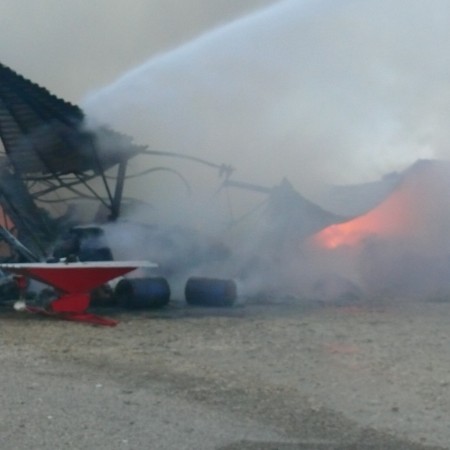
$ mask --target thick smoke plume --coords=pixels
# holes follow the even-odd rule
[[[153,59],[127,73],[114,83],[86,98],[84,105],[91,117],[122,129],[152,148],[179,151],[231,162],[238,168],[242,177],[273,184],[286,175],[301,190],[326,181],[358,182],[369,177],[374,178],[424,157],[447,156],[448,129],[446,122],[449,106],[448,76],[450,63],[443,54],[450,35],[446,18],[450,17],[450,5],[444,0],[436,0],[429,4],[419,0],[319,1],[296,1],[283,2],[211,32],[174,51]]]
[[[450,107],[449,73],[450,61],[445,55],[450,36],[450,4],[444,0],[428,3],[421,0],[304,0],[287,0],[215,30],[175,50],[155,58],[125,74],[115,82],[85,99],[84,106],[94,127],[97,122],[108,124],[133,136],[135,140],[155,150],[175,151],[230,164],[237,168],[236,178],[265,186],[275,186],[286,176],[295,189],[316,200],[326,184],[357,183],[378,178],[389,172],[402,169],[421,158],[448,158],[450,135],[447,120]],[[141,196],[163,204],[173,217],[189,209],[196,218],[206,216],[207,208],[202,201],[183,209],[184,199],[158,183],[140,186]],[[279,260],[273,261],[277,271],[290,279],[310,265],[307,261],[302,264],[290,256],[289,269]],[[187,176],[209,194],[217,187],[202,171],[189,168]],[[249,254],[260,251],[261,246],[250,242],[258,234],[253,227],[252,239],[246,241]],[[261,219],[257,229],[271,227]]]

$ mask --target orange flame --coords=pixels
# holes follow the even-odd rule
[[[386,236],[403,235],[409,232],[412,222],[409,194],[404,190],[399,190],[382,203],[376,208],[363,215],[344,223],[331,225],[313,236],[313,242],[320,247],[330,249],[334,249],[343,246],[356,246],[370,236]]]

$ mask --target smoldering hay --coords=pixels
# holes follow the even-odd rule
[[[401,170],[422,158],[447,159],[449,155],[450,129],[447,124],[450,107],[450,59],[446,57],[450,36],[450,4],[444,0],[425,2],[418,0],[286,0],[214,30],[170,52],[158,56],[124,74],[114,83],[88,95],[83,103],[91,127],[105,123],[129,134],[152,149],[174,151],[234,165],[239,178],[271,187],[286,176],[296,189],[312,199],[318,198],[322,187],[327,184],[357,183],[375,179],[393,170]],[[318,279],[316,268],[311,267],[313,259],[290,258],[289,266],[277,269],[284,277],[297,279],[296,273],[311,274],[311,281]],[[192,179],[205,181],[195,168],[190,168],[188,174]],[[353,271],[354,264],[345,262],[346,272]],[[431,249],[427,254],[432,259],[433,253]]]
[[[366,213],[341,223],[333,224],[312,235],[304,245],[311,258],[323,270],[327,264],[329,270],[334,266],[334,273],[339,272],[351,278],[368,292],[378,295],[394,295],[398,294],[444,298],[450,294],[450,208],[447,200],[450,194],[450,163],[446,161],[427,161],[423,160],[416,163],[402,173],[395,189],[378,205]]]

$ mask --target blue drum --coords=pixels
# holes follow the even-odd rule
[[[169,302],[171,294],[170,287],[166,279],[161,277],[148,278],[124,278],[116,285],[115,294],[118,306],[130,309],[145,309],[160,308],[166,306]]]
[[[187,303],[191,305],[218,307],[228,307],[233,305],[237,297],[237,287],[235,281],[228,279],[221,279],[197,277],[192,277],[188,279],[185,288],[185,298]]]

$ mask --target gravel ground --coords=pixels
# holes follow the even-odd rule
[[[240,305],[230,309],[192,308],[176,302],[163,311],[135,312],[101,311],[120,320],[118,327],[110,328],[68,322],[13,312],[6,308],[0,311],[1,381],[0,439],[2,449],[233,449],[289,450],[298,449],[417,449],[450,448],[450,428],[447,421],[450,414],[450,303],[399,300],[338,306],[301,304],[293,300]]]

